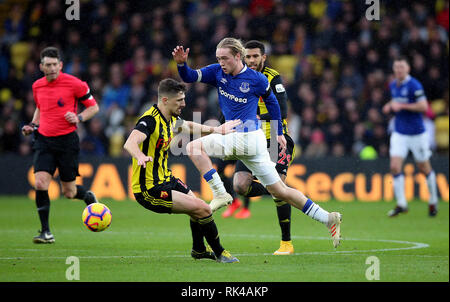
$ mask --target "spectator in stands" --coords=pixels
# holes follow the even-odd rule
[[[378,156],[385,156],[382,131],[378,131],[378,122],[369,126],[359,124],[371,108],[379,108],[379,103],[386,100],[386,96],[380,93],[392,79],[392,60],[400,53],[410,58],[412,75],[421,81],[430,100],[443,99],[448,92],[448,1],[380,2],[382,14],[380,21],[371,22],[365,18],[365,6],[356,1],[319,0],[297,1],[283,1],[283,7],[271,0],[233,1],[99,1],[82,2],[82,22],[67,22],[64,16],[64,3],[54,0],[32,2],[27,8],[19,3],[11,6],[0,41],[0,92],[12,95],[14,107],[7,102],[0,102],[0,111],[7,107],[17,125],[21,125],[29,106],[28,95],[35,75],[40,50],[51,43],[61,48],[66,59],[65,72],[73,74],[89,82],[93,94],[99,101],[105,130],[109,138],[112,133],[126,134],[127,123],[138,115],[142,108],[155,101],[153,95],[146,93],[165,76],[176,76],[176,67],[171,60],[170,52],[174,45],[190,40],[192,66],[203,66],[215,58],[200,53],[214,54],[216,42],[228,34],[245,39],[250,36],[265,41],[275,68],[279,54],[294,61],[280,72],[293,75],[286,85],[293,119],[301,119],[299,136],[293,138],[304,150],[310,143],[310,137],[313,129],[320,126],[331,154],[340,154],[342,147],[335,144],[336,124],[326,122],[333,111],[323,109],[323,103],[335,103],[339,110],[346,154],[351,156],[353,147],[359,150],[371,133]],[[201,100],[196,103],[198,85],[192,85],[185,95],[192,95],[185,111],[192,117],[192,111],[204,108],[205,99],[209,109],[201,114],[205,120],[215,117],[216,96],[208,91],[200,94]],[[437,151],[448,153],[448,148],[439,147]],[[387,116],[382,116],[382,124],[387,124]],[[312,112],[314,116],[312,125],[308,119]]]

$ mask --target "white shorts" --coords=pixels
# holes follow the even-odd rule
[[[407,135],[401,134],[397,132],[393,132],[390,138],[390,157],[397,157],[406,158],[410,150],[411,151],[416,162],[425,162],[430,158],[432,153],[429,144],[428,136],[426,132],[416,135]]]
[[[251,170],[253,175],[257,177],[264,186],[271,185],[281,180],[275,167],[275,163],[271,159],[267,147],[267,141],[264,133],[260,128],[259,130],[248,132],[236,132],[225,135],[215,134],[211,134],[200,138],[205,152],[211,157],[217,157],[226,160],[240,160]]]

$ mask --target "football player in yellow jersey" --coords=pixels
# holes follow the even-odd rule
[[[246,53],[244,60],[248,67],[262,73],[268,78],[271,88],[275,95],[279,103],[283,122],[283,133],[287,142],[286,150],[284,151],[278,147],[278,156],[276,164],[276,168],[282,181],[286,181],[287,170],[294,157],[294,142],[288,133],[286,117],[287,117],[287,94],[283,85],[280,74],[274,69],[265,66],[266,57],[264,44],[255,40],[245,43]],[[240,160],[236,164],[233,182],[235,192],[246,197],[246,206],[237,214],[243,217],[246,210],[248,217],[250,213],[248,209],[248,198],[265,194],[269,194],[262,184],[255,180],[250,171]],[[279,249],[272,254],[277,255],[288,255],[294,253],[294,248],[292,244],[290,231],[291,211],[291,205],[281,200],[274,199],[276,206],[279,223],[281,229],[282,237]],[[264,101],[260,98],[258,105],[258,114],[262,122],[262,127],[268,141],[268,148],[271,135],[270,122],[271,118],[265,105]]]
[[[209,205],[195,196],[193,192],[179,179],[173,176],[167,165],[171,140],[176,133],[186,130],[193,132],[195,127],[203,135],[213,133],[225,134],[234,132],[233,128],[238,125],[241,121],[230,121],[218,127],[212,127],[182,120],[178,117],[185,106],[185,95],[186,85],[170,78],[160,81],[158,88],[158,103],[153,106],[142,115],[124,145],[125,150],[129,152],[132,157],[133,168],[132,181],[132,189],[138,203],[147,209],[159,213],[172,213],[177,214],[181,213],[189,215],[193,241],[191,256],[196,259],[209,258],[219,262],[230,263],[240,261],[225,250],[221,245],[216,225],[212,216],[212,211]],[[207,249],[204,243],[204,237],[209,245]]]

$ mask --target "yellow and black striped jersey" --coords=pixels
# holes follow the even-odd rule
[[[172,117],[168,122],[155,104],[140,117],[134,128],[146,134],[147,138],[138,146],[145,155],[150,156],[153,160],[146,163],[146,169],[142,166],[137,165],[137,161],[133,156],[132,163],[132,189],[133,193],[139,193],[148,190],[154,186],[170,180],[172,173],[168,166],[168,160],[170,143],[174,135],[173,131],[177,118]]]
[[[282,82],[280,74],[275,70],[266,66],[265,66],[261,72],[267,77],[270,84],[271,88],[279,103],[282,119],[283,129],[283,133],[288,135],[287,120],[287,94]],[[267,139],[270,139],[271,135],[270,120],[271,118],[266,106],[262,97],[260,97],[258,104],[258,113],[261,119],[262,123],[262,129],[265,134]]]

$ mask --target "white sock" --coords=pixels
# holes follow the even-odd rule
[[[313,202],[309,199],[308,199],[302,210],[304,213],[315,220],[320,222],[326,225],[328,224],[328,214],[330,213],[323,209],[318,205]]]
[[[434,171],[432,170],[426,178],[430,196],[429,201],[429,205],[437,205],[438,201],[437,191],[436,180],[436,176]]]
[[[203,175],[204,178],[208,183],[213,193],[213,198],[215,198],[220,195],[226,194],[226,190],[222,181],[220,177],[215,169],[212,169]]]
[[[394,184],[394,193],[397,203],[398,206],[403,208],[407,208],[408,206],[404,190],[404,175],[402,174],[397,174],[399,175],[395,175],[393,180]]]

